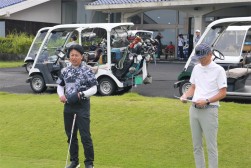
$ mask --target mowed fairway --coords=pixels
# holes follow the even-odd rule
[[[94,143],[95,157],[95,168],[195,168],[194,164],[188,110],[190,104],[183,104],[177,100],[173,99],[144,97],[133,93],[129,93],[121,96],[100,97],[94,96],[91,100],[91,130]],[[0,93],[0,168],[63,168],[65,165],[65,161],[67,153],[67,146],[63,123],[63,106],[59,101],[57,94],[42,94],[38,95],[28,94],[16,94]],[[219,135],[218,139],[219,157],[219,168],[251,168],[251,104],[242,104],[221,102],[221,106],[219,114]],[[80,160],[83,168],[83,149],[80,145]]]

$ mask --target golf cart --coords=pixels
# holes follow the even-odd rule
[[[138,36],[142,38],[143,42],[144,41],[147,39],[153,39],[153,31],[141,30],[132,30],[128,31],[128,40],[131,42]]]
[[[251,73],[251,17],[239,17],[234,18],[229,18],[217,20],[208,25],[208,26],[198,42],[198,44],[202,43],[206,43],[210,44],[213,50],[213,60],[218,64],[222,66],[226,71],[228,87],[227,90],[227,97],[251,98],[251,87],[246,84],[248,78]],[[179,89],[179,94],[181,95],[192,85],[189,81],[193,68],[198,62],[192,57],[196,51],[193,50],[190,57],[186,63],[184,68],[178,77],[178,82],[174,83],[174,87]]]
[[[49,87],[57,87],[56,81],[60,73],[62,68],[71,65],[67,57],[66,58],[67,47],[66,47],[69,42],[70,37],[74,34],[78,37],[78,43],[84,47],[85,51],[83,63],[90,67],[93,71],[99,83],[98,88],[98,92],[102,95],[112,95],[119,91],[128,91],[133,86],[142,84],[147,77],[146,59],[145,58],[149,56],[149,51],[152,46],[147,43],[141,43],[140,52],[135,53],[127,46],[130,44],[127,38],[128,36],[128,29],[133,26],[133,23],[100,23],[98,24],[74,24],[58,25],[50,28],[41,45],[36,58],[35,59],[33,66],[29,73],[29,78],[25,81],[30,83],[32,90],[36,93],[44,92]],[[97,50],[102,51],[97,61],[93,62],[97,56]],[[150,54],[154,54],[151,51]]]
[[[33,64],[36,56],[41,44],[49,29],[49,27],[44,27],[46,28],[41,28],[37,33],[31,45],[27,55],[24,60],[24,64],[23,67],[25,67],[26,71],[29,72],[32,67]]]

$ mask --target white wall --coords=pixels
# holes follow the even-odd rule
[[[226,17],[238,17],[247,16],[251,16],[251,4],[244,6],[239,7],[241,6],[238,6],[229,8],[225,8],[221,10],[213,11],[213,12],[208,14],[207,16],[211,16]]]
[[[11,16],[5,19],[8,19],[14,20],[33,21],[37,22],[56,23],[61,23],[61,0],[53,0],[31,8],[9,15]]]

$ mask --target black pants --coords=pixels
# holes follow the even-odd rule
[[[178,46],[179,53],[179,57],[183,59],[184,59],[184,57],[183,46]]]
[[[85,160],[85,165],[93,165],[94,157],[94,152],[93,145],[91,137],[90,128],[90,116],[85,114],[81,112],[78,112],[76,117],[75,125],[72,137],[72,140],[70,148],[70,160],[73,161],[79,161],[78,154],[79,154],[78,151],[79,150],[77,134],[78,130],[79,130],[84,150]],[[71,130],[73,122],[74,117],[74,113],[65,113],[64,111],[64,117],[65,131],[68,138],[68,143],[70,142]]]

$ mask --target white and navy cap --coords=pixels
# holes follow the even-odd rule
[[[211,47],[206,43],[202,43],[198,45],[197,45],[195,49],[195,53],[194,57],[197,59],[200,59],[208,55],[211,51]]]

